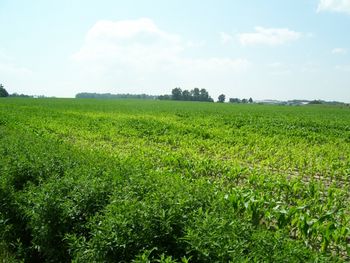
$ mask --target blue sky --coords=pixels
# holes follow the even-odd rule
[[[64,97],[72,97],[78,92],[142,93],[155,94],[170,93],[171,89],[178,86],[184,89],[206,88],[214,98],[223,92],[228,97],[252,97],[256,99],[318,99],[350,101],[350,0],[281,0],[252,1],[221,0],[215,1],[184,0],[84,1],[58,1],[38,0],[34,1],[0,0],[0,81],[9,92]]]

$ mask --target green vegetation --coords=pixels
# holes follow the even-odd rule
[[[230,98],[229,101],[229,103],[253,103],[253,99],[251,98],[247,99],[243,98],[245,99],[234,98]]]
[[[218,101],[218,102],[223,103],[225,102],[226,98],[227,97],[223,94],[221,94],[220,96],[219,94]]]
[[[158,96],[143,94],[121,94],[101,93],[95,93],[81,92],[83,93],[79,93],[74,97],[79,98],[88,98],[107,99],[156,99],[157,97]]]
[[[197,101],[208,102],[212,102],[214,101],[210,96],[207,90],[203,89],[195,88],[189,91],[190,90],[182,90],[181,88],[177,87],[172,90],[172,94],[170,95],[164,95],[158,96],[159,101],[160,100],[167,100],[188,101]]]
[[[7,97],[10,95],[8,93],[2,84],[0,84],[0,97]]]
[[[342,106],[311,105],[296,107],[249,104],[197,103],[174,101],[66,99],[31,99],[9,98],[0,102],[0,241],[0,257],[5,258],[3,262],[14,262],[14,258],[27,262],[273,262],[345,262],[350,260],[350,199],[349,195],[350,155],[350,108]]]
[[[16,97],[29,98],[33,98],[33,96],[22,94],[15,93],[11,94],[10,95],[1,83],[0,86],[0,97]]]

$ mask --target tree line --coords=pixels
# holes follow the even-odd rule
[[[9,95],[9,94],[6,90],[2,84],[0,84],[0,97],[8,97]]]
[[[191,90],[182,90],[181,88],[177,87],[172,90],[172,94],[170,95],[164,95],[158,96],[158,99],[163,100],[168,100],[189,101],[202,101],[211,102],[215,101],[210,97],[209,92],[204,89],[195,88]]]
[[[143,94],[122,94],[100,93],[92,93],[84,92],[76,94],[75,98],[86,98],[109,99],[152,99],[167,100],[190,101],[195,101],[214,102],[214,99],[211,97],[206,89],[195,88],[191,90],[183,90],[179,87],[175,87],[177,88],[172,89],[171,95],[161,95],[159,96]],[[33,96],[15,93],[11,94],[8,93],[2,84],[0,84],[0,97],[25,97],[32,98]],[[229,103],[253,103],[253,98],[245,99],[233,98],[229,98]],[[223,94],[219,94],[217,102],[224,103],[227,97]],[[44,97],[43,95],[38,97]]]
[[[79,98],[89,98],[108,99],[156,99],[157,97],[158,96],[143,94],[128,94],[130,93],[125,94],[121,94],[101,93],[95,93],[81,92],[83,93],[79,93],[74,97]]]
[[[183,90],[179,87],[175,87],[177,88],[172,89],[171,95],[164,95],[158,96],[158,99],[163,100],[168,100],[189,101],[197,101],[214,102],[213,98],[211,97],[206,89],[203,89],[195,88],[189,91],[190,90]],[[231,98],[229,100],[230,103],[253,103],[253,99],[251,98],[247,99]],[[217,102],[222,103],[226,102],[226,98],[225,94],[219,94]]]
[[[22,94],[15,93],[11,94],[10,95],[1,83],[0,86],[0,97],[19,97],[28,98],[32,98],[33,96]]]
[[[251,98],[247,99],[243,98],[245,99],[234,98],[230,98],[229,101],[231,103],[253,103],[253,99]]]

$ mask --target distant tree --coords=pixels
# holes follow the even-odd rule
[[[0,84],[0,97],[8,97],[9,95],[5,88],[4,88],[2,84]]]
[[[181,88],[174,88],[172,91],[172,99],[175,100],[182,100],[182,92]]]
[[[101,93],[95,93],[81,92],[83,93],[79,93],[74,97],[79,98],[85,98],[104,99],[155,99],[159,98],[158,96],[143,94],[121,94]]]
[[[197,88],[193,88],[195,89],[191,90],[191,94],[193,98],[194,101],[199,101],[200,99],[200,90]]]
[[[201,89],[200,92],[200,96],[199,94],[200,98],[200,101],[209,101],[209,93],[205,90],[207,89]]]
[[[187,90],[183,90],[182,93],[182,99],[186,101],[190,101],[191,99],[191,92]]]
[[[171,95],[162,95],[158,96],[158,99],[161,100],[171,100]]]
[[[307,104],[322,104],[322,101],[320,100],[314,100],[312,101],[311,101]]]
[[[242,103],[248,103],[248,100],[244,98],[243,100],[242,98]]]
[[[227,97],[223,94],[221,94],[220,96],[219,94],[218,101],[220,103],[224,103],[226,98]]]
[[[9,97],[16,97],[27,98],[31,98],[34,96],[29,95],[14,93],[12,94],[10,94]]]
[[[241,100],[238,98],[230,98],[229,101],[231,103],[241,103]]]
[[[189,91],[190,90],[182,90],[181,88],[177,87],[172,90],[172,95],[163,95],[156,97],[160,100],[167,100],[170,96],[170,99],[174,100],[191,101],[199,101],[214,102],[214,100],[210,97],[208,92],[204,89],[199,90],[198,88],[195,88]]]
[[[253,103],[253,99],[250,97],[248,101],[249,103]]]

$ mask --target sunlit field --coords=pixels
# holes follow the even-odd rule
[[[0,256],[8,260],[30,262],[266,262],[338,262],[350,260],[350,108],[345,106],[308,105],[302,106],[273,106],[254,104],[239,104],[142,100],[34,99],[7,98],[0,101]]]

